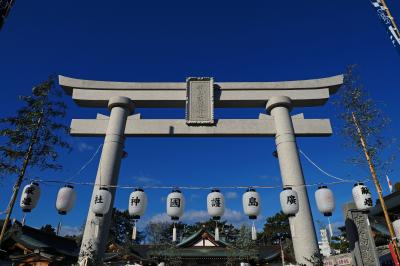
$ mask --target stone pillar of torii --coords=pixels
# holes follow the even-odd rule
[[[319,79],[277,82],[215,82],[211,77],[188,78],[185,82],[115,82],[84,80],[59,76],[59,83],[78,105],[89,107],[109,107],[110,117],[98,114],[96,119],[73,119],[71,125],[71,134],[75,136],[105,136],[104,144],[84,232],[79,261],[87,260],[88,256],[101,260],[104,254],[111,218],[111,214],[122,156],[125,137],[144,136],[163,136],[167,137],[184,136],[224,137],[231,136],[275,137],[283,187],[291,187],[297,192],[300,208],[296,216],[289,219],[295,254],[297,263],[310,265],[308,260],[319,250],[311,211],[295,138],[301,136],[330,136],[332,131],[329,119],[304,119],[303,114],[291,116],[290,111],[296,107],[311,107],[325,104],[331,94],[335,93],[343,83],[343,75]],[[186,108],[186,119],[142,119],[139,114],[131,114],[134,108],[152,108],[161,107]],[[226,107],[242,108],[253,107],[264,107],[268,114],[260,114],[258,119],[214,119],[214,108],[223,108]],[[100,187],[108,188],[112,195],[111,207],[107,214],[100,217],[95,215],[91,210],[95,195]]]

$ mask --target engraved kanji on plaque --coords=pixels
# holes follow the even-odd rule
[[[213,78],[205,77],[191,77],[187,79],[186,106],[186,123],[191,125],[202,124],[214,124],[214,118],[213,113],[214,105],[213,103],[214,99]]]

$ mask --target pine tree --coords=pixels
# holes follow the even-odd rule
[[[24,105],[17,112],[15,116],[8,117],[0,119],[0,156],[0,175],[17,175],[17,180],[13,188],[13,193],[8,206],[5,225],[9,221],[21,184],[24,179],[26,171],[28,168],[37,168],[41,170],[59,170],[63,167],[57,162],[61,149],[71,150],[71,146],[64,138],[69,131],[69,128],[59,121],[66,116],[66,104],[60,98],[63,92],[55,87],[53,78],[48,79],[32,89],[32,95],[26,96],[19,96]],[[0,236],[0,244],[2,241],[6,227],[3,226]]]

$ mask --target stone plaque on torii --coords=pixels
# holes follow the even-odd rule
[[[99,173],[101,173],[102,186],[108,186],[113,196],[112,206],[118,178],[125,137],[144,136],[183,137],[198,136],[211,137],[244,136],[275,137],[283,186],[291,186],[298,193],[300,209],[296,216],[289,219],[296,259],[298,263],[311,264],[306,260],[311,258],[318,249],[317,241],[311,212],[296,143],[296,137],[330,136],[332,131],[329,119],[305,119],[302,114],[291,116],[290,111],[296,107],[308,107],[324,105],[332,94],[336,92],[343,83],[343,75],[319,79],[277,82],[217,82],[208,77],[190,78],[183,82],[114,82],[83,80],[59,76],[59,83],[80,107],[109,107],[110,116],[97,115],[96,119],[72,119],[70,135],[77,136],[105,136],[94,193],[100,186]],[[103,256],[111,218],[111,211],[102,217],[96,217],[89,209],[81,248],[80,261],[90,254],[99,258]],[[249,107],[261,107],[266,109],[267,114],[260,114],[258,119],[214,119],[214,108],[246,108]],[[186,119],[142,119],[140,114],[133,114],[134,108],[186,108]],[[98,232],[93,228],[94,223],[99,228]]]

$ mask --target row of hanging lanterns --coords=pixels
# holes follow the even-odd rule
[[[183,216],[185,204],[185,199],[183,194],[179,189],[175,189],[168,195],[166,203],[167,214],[174,223],[172,236],[173,242],[177,239],[176,222]],[[251,233],[253,241],[257,239],[254,221],[261,212],[261,201],[259,193],[250,187],[242,196],[243,211],[253,222]],[[142,215],[143,216],[146,210],[148,202],[147,196],[143,190],[138,188],[130,194],[128,209],[130,215],[134,221],[134,225],[132,235],[132,239],[136,239],[137,230],[135,225]],[[219,241],[219,233],[218,222],[224,214],[225,210],[225,199],[223,194],[218,189],[214,189],[207,195],[207,212],[216,223],[215,234],[215,239]],[[331,216],[335,208],[335,203],[333,193],[327,186],[320,186],[315,192],[315,198],[318,210],[325,216]],[[111,193],[107,187],[99,187],[93,197],[92,211],[97,217],[101,217],[108,213],[111,205],[112,197]],[[58,191],[56,203],[56,208],[60,215],[65,215],[72,209],[76,199],[76,192],[72,185],[66,185]],[[280,202],[283,213],[291,217],[295,216],[299,210],[299,201],[297,192],[290,187],[285,187],[280,194]],[[24,212],[30,212],[37,204],[40,197],[40,188],[38,182],[32,182],[24,187],[21,198],[20,206]],[[352,190],[352,195],[357,209],[361,211],[368,211],[373,205],[372,196],[367,186],[362,183],[356,183]],[[393,223],[400,236],[400,220]]]

